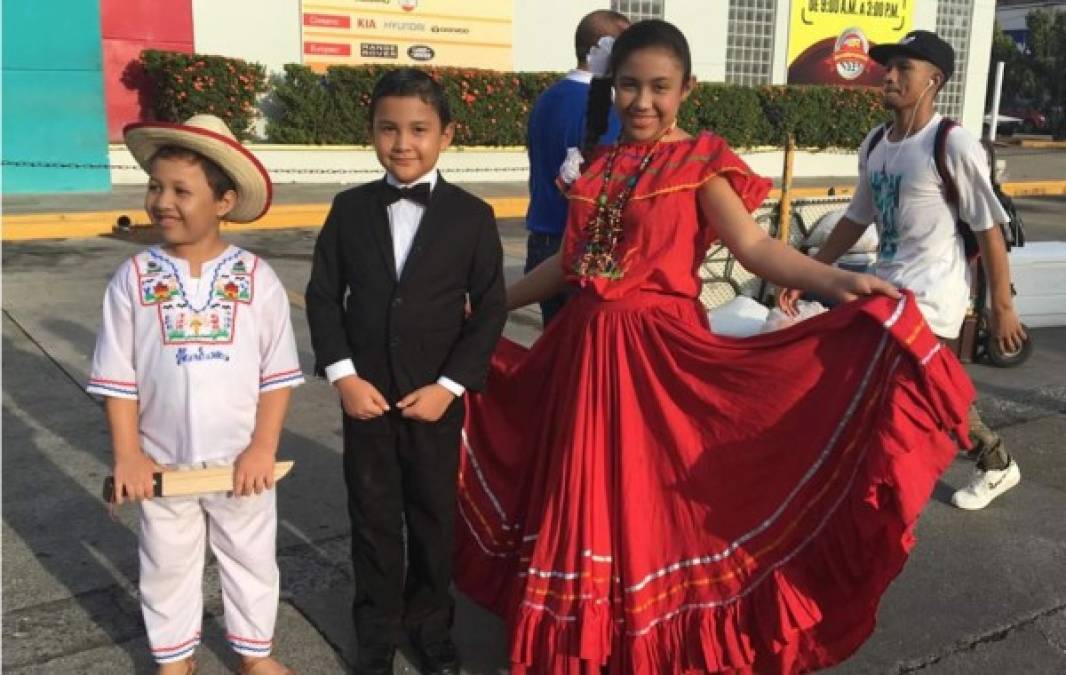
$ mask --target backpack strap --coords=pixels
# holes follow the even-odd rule
[[[936,168],[944,187],[945,197],[948,203],[958,207],[959,203],[959,192],[956,184],[947,167],[947,154],[946,145],[949,132],[959,125],[955,121],[948,118],[942,118],[939,123],[934,142],[934,156]]]
[[[958,126],[957,121],[944,117],[939,123],[934,142],[934,158],[936,169],[942,181],[945,199],[948,203],[958,209],[960,197],[957,185],[947,166],[947,140],[949,132]],[[980,253],[979,243],[969,225],[956,214],[956,229],[963,241],[965,255],[968,261],[974,260]]]
[[[886,124],[882,124],[877,127],[872,136],[866,150],[866,161],[868,162],[874,148],[881,142],[890,126]]]

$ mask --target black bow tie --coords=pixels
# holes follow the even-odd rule
[[[418,183],[412,187],[396,187],[386,182],[384,189],[384,199],[387,206],[392,204],[402,199],[413,201],[424,206],[428,205],[431,192],[431,186],[429,182]]]

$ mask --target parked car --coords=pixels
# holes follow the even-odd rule
[[[998,117],[997,122],[997,135],[1001,135],[1010,136],[1021,129],[1024,120],[1018,117],[1009,116],[1001,113]],[[984,117],[983,128],[983,135],[987,136],[987,133],[991,124],[991,115],[987,113]]]
[[[1020,131],[1027,133],[1045,132],[1048,127],[1048,120],[1046,115],[1041,111],[1032,107],[1016,107],[1002,110],[1001,114],[1022,119]]]

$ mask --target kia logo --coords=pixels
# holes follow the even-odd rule
[[[428,61],[434,58],[435,54],[434,50],[430,47],[426,45],[415,45],[410,47],[407,51],[408,56],[415,61]]]

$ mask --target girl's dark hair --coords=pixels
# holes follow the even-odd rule
[[[680,30],[668,22],[656,19],[651,19],[635,23],[621,34],[613,45],[610,61],[610,71],[607,78],[594,78],[590,89],[586,117],[586,127],[582,153],[587,157],[607,130],[613,79],[619,68],[633,52],[649,48],[663,48],[673,53],[681,64],[683,73],[683,84],[690,79],[692,71],[691,53],[686,39]]]
[[[203,171],[215,199],[219,200],[230,190],[236,192],[236,185],[232,178],[215,162],[199,152],[186,147],[174,145],[163,145],[154,153],[149,161],[149,168],[153,167],[155,162],[160,159],[182,159],[199,165]]]
[[[450,109],[446,95],[441,85],[424,71],[414,68],[399,68],[386,73],[376,82],[370,101],[368,119],[372,126],[377,104],[380,99],[388,96],[415,97],[434,108],[441,122],[442,127],[446,127],[452,121]]]

